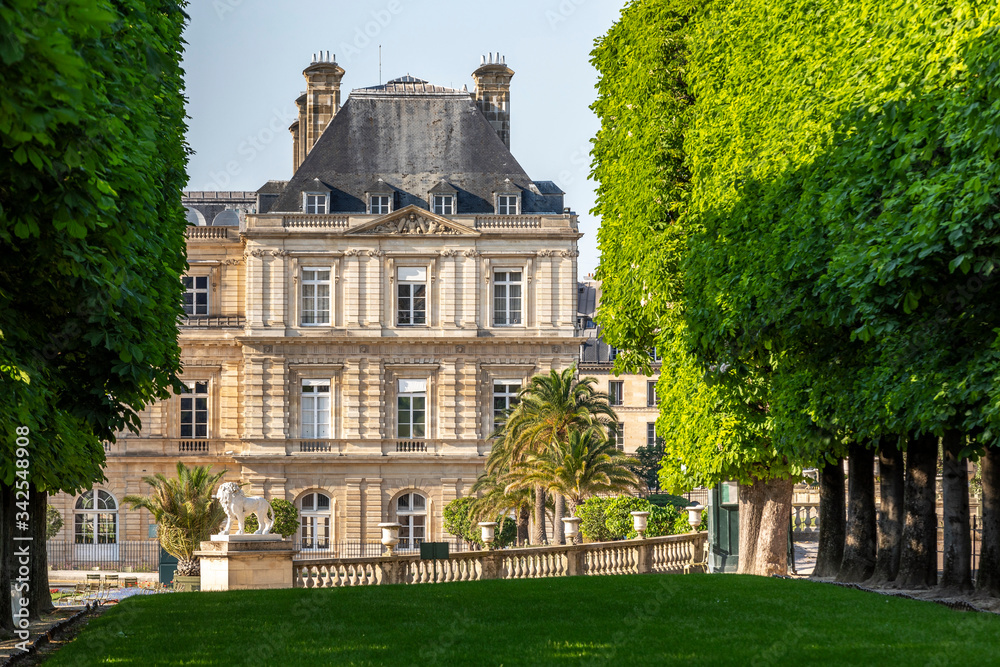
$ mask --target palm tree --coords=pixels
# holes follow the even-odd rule
[[[511,513],[515,514],[517,529],[517,545],[527,544],[528,538],[528,526],[531,504],[530,490],[524,489],[508,491],[505,483],[501,480],[503,476],[495,473],[483,472],[472,486],[471,491],[480,495],[470,507],[470,514],[475,521],[492,521],[499,517],[507,518]],[[502,523],[497,532],[503,529]]]
[[[518,402],[501,425],[501,436],[494,448],[498,450],[496,461],[506,461],[512,475],[531,454],[541,454],[553,443],[566,442],[572,432],[592,428],[604,439],[613,438],[617,429],[617,416],[609,404],[607,395],[595,390],[596,378],[577,379],[575,365],[564,370],[536,375],[518,395]],[[535,486],[534,529],[531,543],[540,544],[545,541],[545,490],[543,486]],[[558,493],[555,498],[555,528],[557,541],[562,542],[562,516],[564,512],[564,497]]]
[[[157,526],[158,539],[163,549],[178,559],[177,574],[183,576],[196,576],[200,574],[200,560],[194,557],[194,551],[220,527],[225,517],[225,512],[217,500],[211,496],[215,485],[227,471],[211,475],[209,466],[195,466],[189,469],[180,460],[177,464],[177,479],[168,479],[160,473],[144,477],[143,481],[153,489],[149,497],[132,495],[124,496],[123,502],[130,504],[132,510],[145,509],[152,514]]]
[[[636,490],[640,482],[630,468],[630,457],[619,451],[614,442],[603,437],[603,432],[592,428],[572,432],[566,442],[552,442],[543,454],[531,454],[513,472],[511,477],[515,479],[508,491],[520,487],[540,486],[566,498],[570,505],[570,516],[574,516],[579,505],[588,497],[597,493]]]

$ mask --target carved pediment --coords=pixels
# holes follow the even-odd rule
[[[382,235],[479,236],[479,232],[472,228],[427,211],[416,206],[411,205],[347,232],[348,235]]]

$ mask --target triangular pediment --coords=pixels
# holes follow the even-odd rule
[[[411,205],[381,217],[347,232],[347,235],[384,235],[388,236],[403,235],[456,236],[480,236],[477,230],[444,217],[430,212],[415,205]]]

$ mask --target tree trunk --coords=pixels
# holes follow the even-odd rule
[[[0,482],[0,594],[0,635],[0,639],[8,639],[13,637],[14,633],[12,601],[10,593],[12,583],[11,578],[11,566],[13,551],[13,529],[11,509],[13,505],[13,487]]]
[[[984,456],[980,461],[980,470],[982,481],[982,537],[979,564],[976,580],[976,589],[979,594],[1000,598],[1000,448],[987,448]]]
[[[816,563],[812,577],[833,577],[837,575],[843,558],[846,531],[845,518],[845,481],[843,469],[843,458],[837,458],[834,463],[825,463],[821,468],[820,484],[819,537]]]
[[[788,574],[788,531],[790,522],[793,484],[790,479],[773,479],[765,481],[757,479],[752,485],[739,485],[740,516],[739,545],[739,573],[765,576]]]
[[[940,587],[964,592],[972,590],[971,567],[971,545],[968,477],[966,460],[961,457],[961,452],[966,440],[962,432],[955,430],[945,431],[943,439],[944,449],[942,485],[944,522],[943,535],[943,569]]]
[[[538,485],[535,489],[534,522],[532,528],[531,544],[535,545],[543,545],[546,540],[546,533],[545,490]]]
[[[874,496],[874,451],[868,447],[869,442],[850,444],[849,457],[848,503],[848,513],[843,560],[837,578],[840,582],[859,582],[868,579],[874,572],[877,547],[877,535]]]
[[[925,434],[918,437],[910,437],[907,450],[904,508],[905,512],[900,563],[900,569],[893,587],[903,589],[924,589],[935,585],[937,581],[937,528],[936,505],[936,467],[938,448],[938,438],[932,434]]]
[[[904,469],[903,456],[898,439],[892,440],[883,439],[880,447],[879,458],[880,482],[880,506],[878,514],[878,548],[875,571],[868,583],[872,585],[880,585],[895,581],[899,570],[903,521],[904,485]]]
[[[51,613],[55,610],[49,590],[46,543],[46,531],[47,493],[30,484],[29,486],[30,494],[29,506],[31,541],[31,550],[29,602],[29,619],[40,619],[42,615]]]
[[[564,524],[562,519],[565,515],[565,497],[559,493],[554,493],[554,511],[553,534],[553,543],[560,545],[565,545],[565,535]]]
[[[527,545],[529,540],[529,529],[531,510],[530,505],[524,504],[518,508],[517,515],[517,545],[522,546]]]

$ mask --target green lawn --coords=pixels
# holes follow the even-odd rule
[[[640,575],[335,589],[170,594],[128,599],[96,620],[46,665],[327,665],[372,664],[424,665],[701,664],[724,665],[905,664],[996,664],[1000,651],[1000,616],[957,612],[935,604],[887,597],[812,582],[723,575]]]

